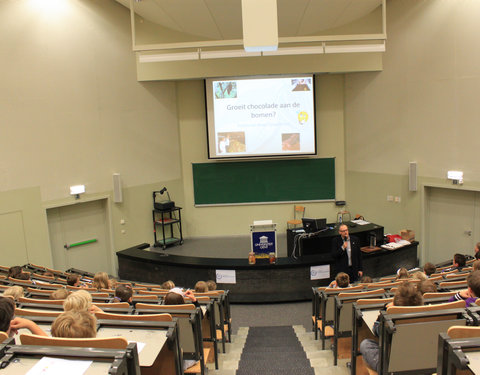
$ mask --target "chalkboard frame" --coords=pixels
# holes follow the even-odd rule
[[[296,202],[335,201],[335,158],[311,158],[299,159],[291,159],[251,161],[238,161],[199,163],[192,163],[192,168],[194,191],[194,201],[196,207],[220,205],[270,204]]]

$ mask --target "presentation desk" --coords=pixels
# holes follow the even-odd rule
[[[287,229],[287,255],[290,256],[294,250],[296,255],[313,255],[321,253],[329,253],[331,250],[331,244],[334,237],[339,236],[338,227],[334,222],[330,224],[327,224],[327,228],[332,228],[321,232],[304,236],[298,235],[301,233],[294,229]],[[373,223],[371,223],[364,225],[358,225],[348,222],[346,224],[349,229],[349,234],[357,237],[360,242],[360,246],[370,246],[370,237],[375,236],[377,244],[383,243],[384,231],[384,227]]]
[[[293,301],[310,300],[312,295],[311,287],[328,285],[334,275],[330,275],[330,279],[310,280],[310,266],[330,265],[333,260],[329,253],[306,256],[295,259],[290,257],[278,258],[276,264],[269,264],[267,259],[257,260],[257,264],[249,265],[247,257],[243,258],[212,258],[172,255],[164,256],[160,253],[149,250],[150,245],[146,243],[117,252],[119,267],[119,275],[121,279],[159,284],[167,280],[173,280],[177,286],[192,288],[198,280],[216,280],[216,270],[236,270],[236,284],[228,284],[218,283],[218,289],[229,289],[231,302],[246,303],[283,302]],[[384,250],[368,254],[362,253],[365,274],[374,277],[378,277],[393,274],[401,267],[412,268],[418,266],[417,253],[418,241],[394,251]]]

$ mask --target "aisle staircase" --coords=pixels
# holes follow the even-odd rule
[[[293,326],[294,331],[303,348],[307,359],[309,360],[315,375],[331,374],[336,375],[350,375],[350,369],[346,366],[347,360],[338,360],[338,366],[333,366],[333,353],[327,346],[326,350],[321,350],[321,344],[319,340],[314,340],[314,336],[313,332],[308,331],[302,326]],[[209,368],[209,375],[241,375],[237,371],[239,368],[239,364],[249,331],[249,327],[240,327],[236,335],[232,335],[232,343],[227,344],[227,348],[226,354],[220,354],[219,359],[219,370],[214,370],[214,367]],[[270,356],[274,362],[276,358],[288,358],[288,354],[284,352],[277,353],[271,352]],[[304,375],[302,371],[291,372],[292,375]],[[258,372],[257,375],[262,375],[264,372]]]

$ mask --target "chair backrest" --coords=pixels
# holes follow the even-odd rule
[[[29,318],[27,317],[32,317],[36,316],[41,317],[56,317],[63,313],[63,310],[48,310],[43,311],[33,310],[28,309],[16,308],[15,311],[15,315]]]
[[[446,309],[450,309],[461,308],[465,307],[465,301],[453,301],[455,302],[450,302],[437,304],[417,306],[392,306],[386,309],[388,314],[395,314],[416,313],[421,312],[434,311]]]
[[[448,329],[447,334],[449,337],[454,339],[461,338],[480,337],[480,327],[478,326],[452,326]]]
[[[153,291],[143,290],[139,290],[136,292],[140,295],[151,295],[160,296],[164,296],[169,292]]]
[[[10,277],[9,276],[8,280],[15,284],[33,284],[31,280],[23,280]]]
[[[0,331],[0,343],[9,338],[7,334],[8,333],[6,333],[2,331]]]
[[[71,285],[67,285],[66,288],[73,291],[82,290],[84,290],[90,292],[97,292],[97,290],[96,288],[92,288],[88,287],[86,288],[70,286]]]
[[[92,297],[103,298],[108,298],[110,295],[110,293],[106,292],[92,292],[90,293]]]
[[[121,320],[128,321],[157,321],[168,322],[173,321],[172,316],[166,313],[164,314],[156,314],[134,315],[119,314],[100,312],[96,312],[95,315],[98,319]]]
[[[179,310],[192,311],[196,309],[195,305],[191,304],[169,305],[156,305],[141,303],[136,303],[136,310],[145,309],[162,311],[173,310]]]
[[[93,306],[94,305],[101,308],[111,307],[114,308],[129,308],[130,306],[131,305],[127,302],[121,302],[105,303],[101,303],[93,302]]]
[[[368,305],[381,303],[386,304],[393,302],[393,297],[389,297],[391,298],[375,298],[363,299],[359,299],[356,301],[357,305]]]
[[[62,304],[66,301],[64,300],[59,300],[41,299],[37,299],[24,297],[20,297],[18,300],[19,303],[30,303],[43,304],[60,305],[64,305]]]
[[[456,294],[458,292],[452,291],[448,292],[428,292],[423,294],[424,301],[425,300],[429,300],[427,299],[446,297],[444,298],[450,297]]]
[[[31,293],[42,294],[46,295],[47,297],[55,291],[56,290],[43,290],[31,287],[29,287],[28,286],[27,291]]]
[[[441,282],[439,285],[440,288],[449,289],[454,289],[467,288],[467,282],[466,280],[462,280],[460,281],[455,281],[445,282]]]
[[[20,334],[20,340],[22,345],[53,346],[83,347],[101,348],[118,349],[124,349],[128,346],[128,341],[122,337],[98,338],[63,338],[49,337],[30,334]]]

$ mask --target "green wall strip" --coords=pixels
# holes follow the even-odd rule
[[[323,158],[321,159],[300,159],[257,161],[227,162],[197,163],[192,164],[193,172],[195,205],[235,204],[248,203],[279,202],[329,200],[335,200],[335,158]]]
[[[88,240],[75,243],[68,245],[68,248],[70,248],[86,244],[97,242],[97,239],[91,239],[93,240]]]

